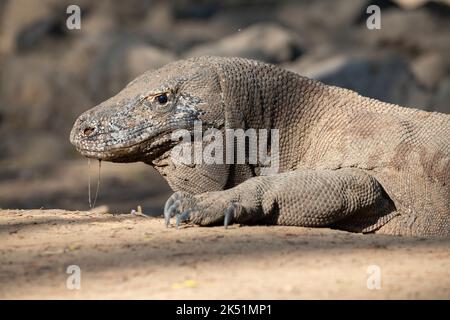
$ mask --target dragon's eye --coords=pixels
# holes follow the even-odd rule
[[[160,104],[164,104],[167,103],[168,99],[167,94],[165,93],[163,93],[161,94],[157,96],[156,95],[156,99]]]

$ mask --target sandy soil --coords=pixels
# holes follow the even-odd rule
[[[1,210],[0,218],[0,298],[38,298],[77,299],[81,298],[194,299],[242,299],[246,298],[291,299],[332,298],[404,299],[425,298],[450,299],[450,239],[403,238],[375,235],[361,235],[331,230],[288,227],[246,227],[234,226],[227,230],[220,228],[183,227],[180,231],[173,228],[166,229],[161,218],[91,212],[54,210]],[[81,269],[81,290],[66,289],[66,270],[69,265],[78,265]],[[381,269],[381,290],[367,289],[367,267],[375,264]]]

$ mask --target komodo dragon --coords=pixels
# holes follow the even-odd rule
[[[154,71],[145,73],[126,86],[120,93],[81,115],[75,123],[71,133],[71,142],[86,157],[115,162],[132,162],[141,161],[154,167],[165,177],[175,193],[166,202],[164,214],[168,224],[171,217],[177,217],[177,223],[189,223],[203,225],[229,224],[234,222],[242,224],[273,224],[312,227],[327,227],[354,232],[426,236],[450,236],[450,115],[422,111],[386,103],[358,95],[353,91],[323,84],[269,64],[241,58],[197,57],[172,63]],[[262,175],[259,164],[183,164],[173,161],[170,151],[180,142],[170,137],[177,128],[193,131],[194,121],[199,121],[222,131],[229,129],[279,129],[278,174]]]

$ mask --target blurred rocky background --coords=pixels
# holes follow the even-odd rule
[[[0,208],[47,208],[86,209],[88,173],[96,185],[96,164],[89,168],[71,146],[68,139],[71,126],[79,114],[116,93],[135,77],[147,70],[157,68],[173,60],[198,55],[242,56],[266,61],[327,83],[352,89],[364,95],[385,101],[426,110],[450,113],[450,1],[400,0],[395,1],[327,0],[279,1],[274,0],[176,1],[136,0],[126,1],[114,0],[0,0]],[[103,164],[99,203],[121,212],[142,205],[146,213],[159,214],[163,203],[170,191],[166,183],[149,167],[139,164]],[[81,30],[68,30],[66,26],[66,9],[72,3],[81,7]],[[381,30],[369,30],[366,26],[366,9],[371,3],[381,7]]]

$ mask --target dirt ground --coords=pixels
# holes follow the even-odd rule
[[[0,215],[0,299],[52,299],[134,298],[141,299],[342,299],[350,298],[363,299],[450,299],[450,239],[401,238],[378,235],[360,235],[326,229],[316,229],[289,227],[258,227],[232,226],[228,231],[220,227],[208,228],[199,227],[165,228],[162,218],[137,216],[129,214],[115,215],[103,212],[48,210],[1,210]],[[81,270],[81,290],[69,290],[66,286],[68,265],[78,265]],[[379,266],[381,273],[381,289],[367,289],[368,269],[372,265]]]

